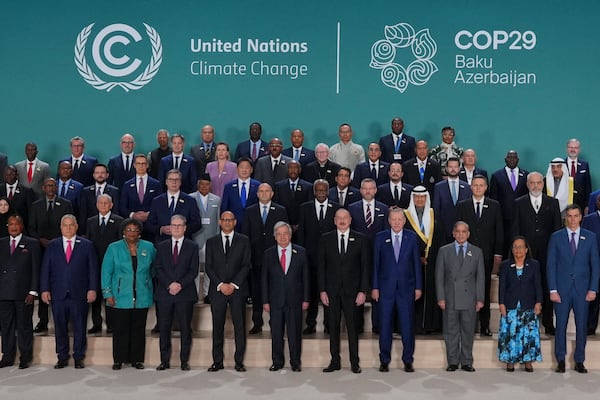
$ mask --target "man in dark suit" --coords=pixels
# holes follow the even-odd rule
[[[36,199],[41,198],[43,194],[41,187],[45,179],[51,176],[49,164],[37,158],[38,152],[37,144],[29,141],[25,146],[25,151],[26,159],[15,163],[20,183],[24,186],[33,189]]]
[[[303,146],[304,138],[304,134],[302,130],[298,129],[294,129],[291,133],[291,142],[292,146],[288,148],[283,150],[282,154],[287,156],[300,163],[302,167],[315,160],[315,155],[314,151]]]
[[[206,125],[202,127],[200,136],[201,138],[201,144],[194,146],[190,149],[190,154],[194,159],[196,163],[196,171],[198,177],[205,175],[205,169],[207,164],[215,160],[216,149],[216,145],[214,141],[215,133],[214,128],[210,125]]]
[[[381,137],[379,143],[382,153],[381,159],[389,163],[396,162],[402,163],[416,156],[415,149],[415,141],[414,137],[408,135],[403,132],[404,126],[404,122],[401,118],[395,117],[391,122],[392,133]]]
[[[190,370],[189,359],[192,342],[192,329],[191,325],[194,305],[198,299],[198,293],[195,281],[198,274],[199,262],[198,245],[192,240],[184,237],[186,226],[186,217],[176,214],[171,217],[171,238],[160,243],[156,246],[157,250],[154,266],[157,284],[155,290],[155,299],[158,309],[160,336],[160,365],[155,369],[162,370],[170,368],[170,361],[172,349],[171,342],[171,331],[173,320],[177,320],[181,335],[180,360],[180,368],[184,371]]]
[[[405,209],[409,206],[413,186],[406,183],[402,182],[403,172],[401,163],[394,162],[390,165],[388,173],[389,177],[389,181],[377,187],[376,200],[388,206],[388,207],[395,206]]]
[[[469,198],[473,195],[468,182],[460,181],[458,177],[459,167],[459,160],[453,157],[448,159],[446,167],[448,179],[437,183],[434,188],[433,201],[433,207],[435,212],[440,218],[445,229],[445,235],[447,244],[452,240],[452,228],[457,220],[457,204],[461,201]]]
[[[353,373],[360,373],[358,346],[358,335],[355,318],[356,314],[356,307],[363,305],[370,285],[371,257],[371,247],[366,237],[360,233],[350,229],[352,219],[348,210],[339,208],[335,213],[335,230],[321,235],[318,260],[318,286],[320,299],[324,306],[329,308],[330,353],[331,357],[330,363],[322,372],[332,372],[341,369],[340,350],[340,325],[342,312],[346,323],[351,369]]]
[[[371,178],[366,178],[361,182],[360,193],[362,197],[362,201],[355,202],[348,207],[352,220],[351,226],[353,230],[363,233],[372,244],[376,234],[381,231],[388,228],[388,207],[384,204],[375,200],[377,189],[376,182]]]
[[[257,122],[253,122],[249,127],[249,135],[250,139],[239,143],[236,148],[233,159],[234,162],[239,162],[240,159],[245,158],[250,159],[253,163],[261,157],[267,155],[268,155],[268,148],[265,142],[261,140],[262,130],[261,124]]]
[[[255,179],[263,183],[268,183],[272,188],[275,183],[287,177],[287,163],[293,159],[281,154],[283,148],[282,141],[278,138],[272,138],[269,143],[269,155],[259,158],[254,164],[254,179]]]
[[[78,217],[79,213],[80,195],[84,188],[83,184],[73,179],[72,178],[73,169],[70,161],[63,161],[59,163],[58,171],[57,192],[59,197],[69,200],[73,207],[73,212]]]
[[[462,159],[462,163],[459,174],[459,179],[466,182],[470,185],[473,177],[479,175],[484,176],[487,180],[488,176],[487,171],[476,166],[477,157],[475,151],[472,149],[467,149],[463,152]]]
[[[381,152],[380,145],[376,143],[370,143],[367,152],[368,160],[357,165],[354,171],[353,182],[353,187],[360,187],[360,184],[364,178],[371,178],[375,180],[378,186],[388,181],[388,174],[390,163],[381,160]]]
[[[555,331],[553,317],[553,308],[549,295],[547,283],[546,264],[548,243],[552,234],[563,226],[559,208],[558,200],[550,197],[543,193],[544,182],[542,174],[534,171],[527,175],[527,186],[529,193],[516,199],[514,206],[514,217],[511,232],[511,238],[520,235],[525,237],[530,247],[530,256],[539,261],[542,278],[543,295],[542,322],[547,334],[553,335]],[[507,231],[508,227],[504,226]]]
[[[402,358],[405,372],[414,372],[413,364],[414,360],[415,336],[414,321],[415,301],[421,298],[423,290],[423,281],[419,248],[416,235],[413,231],[403,229],[406,222],[404,211],[400,208],[393,208],[389,214],[389,224],[392,229],[379,232],[376,236],[374,243],[374,249],[372,281],[372,298],[377,301],[380,317],[380,334],[379,338],[380,356],[380,364],[379,371],[388,372],[391,359],[392,338],[394,315],[399,319],[403,347]]]
[[[552,234],[548,247],[547,274],[550,293],[550,299],[554,304],[556,319],[556,333],[554,347],[555,358],[559,362],[555,372],[565,373],[566,339],[566,334],[569,315],[572,309],[575,318],[576,334],[574,357],[575,365],[574,370],[580,373],[588,373],[584,365],[587,328],[588,310],[589,303],[595,300],[599,289],[600,275],[600,260],[596,235],[591,231],[581,228],[582,212],[579,206],[574,203],[566,207],[566,229],[561,229]]]
[[[30,208],[35,199],[35,195],[32,189],[25,187],[18,179],[17,171],[14,165],[9,165],[3,169],[4,180],[4,184],[0,186],[0,196],[7,197],[12,210],[20,215],[23,219],[25,224],[27,224],[29,219],[28,217]]]
[[[89,240],[76,235],[78,227],[75,216],[68,214],[61,218],[61,237],[55,239],[50,242],[44,254],[41,269],[40,285],[41,299],[47,304],[51,303],[55,329],[56,349],[58,360],[53,368],[62,369],[68,365],[69,353],[69,322],[72,328],[74,368],[80,369],[85,367],[83,360],[85,356],[86,346],[86,326],[89,304],[95,300],[99,281],[97,259],[93,245]]]
[[[177,133],[171,136],[172,153],[162,158],[159,163],[159,170],[158,179],[166,188],[166,180],[167,174],[170,170],[175,169],[179,170],[182,175],[181,190],[186,193],[191,193],[196,191],[197,178],[196,165],[194,158],[184,153],[185,139],[182,134]]]
[[[97,198],[96,206],[98,214],[87,219],[85,231],[85,237],[93,242],[96,252],[99,269],[107,249],[110,244],[121,239],[122,235],[121,223],[123,222],[123,218],[116,214],[112,213],[113,204],[111,196],[107,194],[102,194]],[[96,299],[92,304],[92,321],[93,325],[88,331],[89,334],[95,334],[102,331],[102,318],[101,313],[103,300],[102,295],[102,291],[99,289],[96,295]],[[106,324],[108,333],[112,333],[112,325],[110,315],[110,307],[105,307]],[[100,289],[100,280],[97,285]],[[100,277],[100,270],[98,274]]]
[[[298,244],[306,249],[310,270],[311,286],[310,284],[311,295],[309,305],[306,316],[306,327],[303,331],[303,334],[312,334],[316,332],[316,319],[318,312],[319,293],[318,286],[318,253],[321,242],[321,235],[335,229],[334,218],[335,213],[340,206],[328,199],[329,187],[327,181],[322,179],[318,179],[313,186],[314,195],[315,199],[302,204],[300,208],[297,236]],[[323,321],[326,333],[328,323],[326,310],[324,309],[324,319]]]
[[[93,177],[94,167],[97,163],[97,159],[93,157],[84,154],[85,142],[83,138],[78,136],[76,136],[70,139],[71,156],[60,160],[58,164],[59,164],[63,161],[69,161],[73,167],[73,171],[72,178],[85,186],[92,185],[94,181]]]
[[[567,157],[566,162],[570,177],[574,179],[573,204],[578,204],[582,210],[586,211],[590,195],[592,191],[590,168],[588,162],[579,158],[580,148],[580,141],[572,137],[567,143]]]
[[[328,198],[337,203],[342,207],[347,209],[353,203],[362,199],[358,188],[351,186],[351,170],[346,167],[340,167],[335,177],[336,185],[330,188]]]
[[[32,319],[34,298],[38,295],[39,285],[39,272],[41,257],[39,242],[35,239],[23,235],[24,223],[22,218],[16,214],[8,218],[8,230],[9,236],[0,239],[0,323],[2,329],[2,351],[3,355],[0,361],[0,368],[13,366],[16,356],[17,343],[20,355],[19,369],[28,368],[33,358],[33,330]]]
[[[273,228],[276,244],[265,251],[262,266],[262,299],[264,311],[270,313],[270,321],[272,337],[272,364],[269,370],[274,371],[282,369],[285,363],[284,354],[284,331],[287,331],[291,370],[297,372],[301,371],[302,325],[302,312],[308,308],[310,292],[310,284],[308,264],[305,249],[299,246],[291,244],[292,230],[291,226],[283,221],[278,221]]]
[[[135,169],[133,168],[134,158],[135,139],[132,134],[127,133],[121,136],[120,143],[121,153],[110,158],[108,165],[108,169],[111,173],[108,177],[107,183],[116,187],[120,190],[122,189],[124,183],[135,176]]]
[[[338,164],[328,159],[329,155],[329,146],[324,143],[319,143],[315,148],[315,154],[316,160],[307,164],[302,171],[302,178],[307,181],[314,184],[317,179],[325,179],[331,188],[335,185],[335,177],[341,166]]]
[[[159,172],[160,160],[165,157],[171,154],[172,150],[169,144],[169,134],[168,130],[164,129],[160,129],[157,133],[156,138],[158,147],[148,153],[147,157],[148,167],[148,174],[153,178],[158,180]]]
[[[221,206],[221,211],[231,211],[235,215],[237,223],[236,226],[236,231],[241,232],[243,227],[245,209],[258,201],[257,193],[260,182],[251,178],[253,167],[252,161],[248,158],[241,158],[238,162],[237,168],[238,178],[227,183],[224,188]]]
[[[417,156],[403,162],[404,181],[413,186],[421,185],[426,187],[427,191],[433,196],[433,200],[435,200],[434,194],[434,185],[438,182],[442,180],[441,172],[439,164],[434,160],[428,157],[429,151],[427,141],[421,140],[417,142],[415,149]]]
[[[272,202],[273,195],[273,191],[268,183],[260,183],[257,194],[258,202],[247,207],[245,212],[242,233],[247,236],[250,240],[252,251],[252,268],[250,276],[250,284],[253,307],[252,319],[253,321],[253,326],[250,330],[249,334],[257,334],[262,331],[263,321],[263,302],[261,298],[262,292],[261,286],[262,278],[262,263],[265,249],[275,245],[275,238],[273,235],[273,228],[275,224],[280,221],[288,222],[286,210],[283,206]]]
[[[471,187],[473,194],[472,198],[460,201],[457,206],[457,220],[466,222],[470,229],[470,243],[480,248],[483,254],[485,271],[485,293],[484,306],[479,310],[480,336],[492,336],[489,326],[490,318],[490,292],[492,271],[497,270],[501,262],[504,248],[504,231],[500,203],[484,195],[488,189],[487,180],[484,176],[475,176],[472,180]]]
[[[288,178],[280,181],[275,184],[273,201],[285,207],[288,215],[289,222],[294,233],[294,239],[298,226],[298,222],[300,205],[313,199],[313,184],[299,178],[301,170],[301,166],[298,161],[292,160],[287,164]]]
[[[598,246],[600,250],[600,210],[600,198],[596,198],[597,211],[589,214],[584,217],[582,223],[582,228],[594,232],[598,241]],[[596,296],[595,300],[589,303],[589,308],[587,328],[587,336],[595,335],[598,324],[600,309],[600,296]]]
[[[210,279],[209,293],[212,316],[212,351],[213,363],[207,371],[212,372],[218,371],[224,368],[223,359],[224,328],[228,303],[234,328],[235,348],[234,358],[236,371],[242,372],[246,370],[243,362],[246,348],[245,303],[250,292],[247,279],[251,268],[251,248],[249,239],[245,235],[234,232],[236,222],[235,215],[231,211],[226,211],[221,214],[220,222],[221,233],[209,239],[206,244],[206,272]]]
[[[84,187],[80,195],[79,208],[79,219],[82,231],[84,230],[87,219],[93,216],[97,212],[96,205],[97,197],[101,194],[108,194],[111,196],[115,211],[119,211],[120,190],[115,186],[108,184],[109,171],[106,165],[99,163],[97,163],[94,168],[93,176],[94,180],[94,184]]]

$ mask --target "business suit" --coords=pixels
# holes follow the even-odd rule
[[[299,153],[298,160],[297,160],[300,164],[303,169],[308,163],[316,160],[314,151],[305,147],[302,147]],[[295,159],[294,150],[295,150],[292,146],[283,150],[282,154],[291,158],[291,159]]]
[[[297,229],[300,205],[313,199],[313,185],[307,181],[302,179],[298,179],[294,187],[294,191],[292,191],[289,179],[285,179],[276,183],[274,189],[274,195],[272,200],[286,208],[289,221],[295,231]]]
[[[79,202],[79,216],[78,221],[80,228],[80,232],[84,231],[87,219],[95,215],[97,212],[96,201],[97,203],[96,184],[93,184],[84,188],[81,192]],[[113,205],[112,212],[118,215],[120,196],[120,190],[113,185],[105,184],[102,193],[110,195]]]
[[[252,145],[250,140],[246,140],[239,143],[238,144],[235,151],[234,156],[232,161],[237,163],[239,159],[243,157],[247,158],[252,159],[251,149],[251,145]],[[257,151],[256,159],[251,160],[254,162],[261,157],[269,154],[268,149],[268,143],[261,140],[259,140],[256,147]]]
[[[262,327],[263,323],[263,319],[262,315],[263,311],[263,301],[261,297],[262,291],[261,287],[262,277],[262,264],[264,251],[270,247],[276,244],[274,236],[274,225],[280,221],[288,222],[286,210],[284,207],[276,203],[272,202],[267,209],[267,215],[266,222],[263,223],[262,216],[265,205],[260,202],[247,207],[244,216],[243,228],[242,233],[249,238],[252,251],[251,261],[253,266],[250,275],[251,294],[253,301],[253,309],[252,318],[254,327]]]
[[[379,140],[379,144],[382,154],[381,159],[389,163],[395,162],[399,162],[401,163],[415,157],[415,144],[416,146],[415,138],[402,132],[400,139],[400,145],[399,152],[396,152],[395,149],[393,133],[383,136]]]
[[[471,176],[471,178],[478,175],[484,176],[487,180],[488,174],[486,170],[476,167],[475,167]],[[470,184],[467,174],[467,173],[464,168],[464,167],[461,166],[459,173],[459,179]]]
[[[40,292],[51,292],[51,303],[55,329],[56,351],[59,360],[69,360],[69,341],[68,326],[70,321],[72,327],[73,341],[73,359],[78,360],[84,360],[86,347],[86,327],[88,310],[87,291],[98,291],[99,271],[96,254],[92,243],[83,237],[77,236],[73,240],[71,260],[67,263],[63,241],[63,237],[61,236],[50,242],[44,254],[41,269]]]
[[[197,289],[195,284],[195,280],[198,274],[199,261],[198,246],[193,240],[182,238],[178,240],[178,257],[174,260],[173,245],[174,238],[170,238],[158,244],[154,266],[156,277],[155,299],[158,310],[160,334],[160,353],[161,363],[169,364],[172,350],[171,339],[171,330],[174,318],[178,321],[181,336],[180,361],[188,364],[192,341],[192,329],[191,324],[194,304],[198,301]],[[175,295],[169,294],[169,285],[174,282],[179,283],[182,287],[180,292]]]
[[[388,220],[388,207],[384,204],[374,200],[371,201],[372,221],[372,225],[368,228],[366,223],[363,203],[367,202],[363,200],[361,201],[355,202],[348,206],[348,210],[352,218],[351,227],[354,230],[363,233],[367,238],[371,244],[373,243],[376,235],[381,231],[389,227]]]
[[[457,208],[460,201],[471,198],[472,196],[472,192],[468,183],[460,180],[457,183],[457,200],[456,204],[453,203],[450,186],[450,180],[445,180],[435,184],[432,206],[436,214],[441,221],[445,229],[446,242],[450,242],[452,239],[452,232],[454,224],[457,220]]]
[[[595,300],[589,303],[589,308],[587,330],[588,335],[591,334],[595,334],[598,324],[598,320],[600,309],[600,298],[598,295]],[[598,241],[598,246],[600,250],[600,216],[597,211],[587,215],[583,219],[582,224],[582,228],[586,229],[595,233]]]
[[[548,247],[547,271],[548,285],[550,292],[557,291],[561,299],[560,303],[555,302],[554,307],[556,318],[555,357],[559,362],[565,360],[566,352],[566,332],[570,309],[574,311],[576,330],[576,342],[574,354],[575,363],[583,363],[585,359],[585,350],[587,329],[588,309],[589,305],[585,298],[588,291],[598,292],[600,279],[600,261],[597,238],[593,232],[585,229],[580,229],[578,242],[575,253],[572,253],[569,242],[571,234],[569,229],[560,229],[552,234]]]
[[[200,265],[200,271],[203,272],[203,280],[200,293],[201,293],[202,297],[207,296],[209,289],[209,279],[205,269],[205,246],[207,239],[219,233],[219,222],[221,198],[211,193],[207,193],[206,208],[204,206],[201,200],[201,196],[199,192],[195,192],[190,195],[195,201],[198,207],[202,226],[202,228],[193,234],[192,238],[198,246]]]
[[[277,245],[268,248],[264,253],[262,264],[262,303],[270,305],[270,320],[272,339],[272,359],[274,367],[284,367],[284,332],[287,326],[287,333],[290,356],[290,363],[293,367],[300,366],[301,362],[302,336],[302,302],[309,302],[310,292],[310,283],[308,262],[304,248],[296,245],[290,245],[291,252],[287,254],[289,265],[285,273],[281,265]]]
[[[397,199],[394,198],[394,194],[390,185],[395,185],[388,182],[378,186],[376,195],[375,196],[376,200],[388,206],[388,207],[395,206],[405,209],[407,209],[409,205],[413,186],[401,182],[398,186],[398,190],[399,198]]]
[[[91,156],[88,156],[84,154],[81,159],[77,168],[72,156],[62,159],[58,163],[58,167],[64,161],[71,163],[73,169],[71,178],[81,183],[85,186],[87,186],[94,184],[93,173],[95,166],[98,162],[96,158]]]
[[[588,205],[589,198],[592,191],[591,179],[589,163],[581,159],[577,159],[576,166],[576,172],[574,177],[573,203],[579,205],[583,211]],[[572,160],[567,157],[566,160],[568,170],[571,171],[571,166]]]
[[[182,215],[187,219],[187,227],[185,233],[186,237],[191,238],[193,234],[201,229],[201,221],[199,211],[196,202],[191,196],[180,191],[174,210],[172,214],[169,207],[171,201],[169,193],[164,193],[153,198],[151,203],[150,212],[147,222],[148,227],[152,232],[155,239],[155,243],[159,243],[167,239],[171,236],[160,233],[160,227],[170,225],[172,215]]]
[[[414,322],[415,300],[415,290],[423,290],[423,282],[419,247],[417,243],[417,236],[414,232],[402,229],[398,234],[390,229],[377,233],[374,243],[372,283],[372,288],[379,290],[378,308],[379,312],[379,327],[380,331],[379,342],[380,352],[379,356],[381,365],[388,365],[391,360],[392,337],[394,317],[395,312],[400,323],[400,330],[403,345],[402,360],[405,364],[412,364],[414,360],[415,336]],[[396,233],[400,238],[400,251],[397,261],[394,252],[393,243]]]
[[[13,198],[9,201],[12,211],[15,212],[21,216],[26,228],[28,224],[30,208],[35,200],[35,195],[32,189],[23,186],[19,180],[18,184],[14,184],[13,193]],[[0,197],[8,197],[8,192],[6,184],[2,184],[0,187]]]
[[[343,208],[347,208],[352,204],[362,199],[362,197],[359,190],[352,186],[348,186],[345,190],[344,197],[344,203],[342,204],[339,200],[339,189],[337,185],[329,189],[329,193],[328,197],[332,202],[336,202]]]
[[[142,201],[139,199],[137,186],[139,182],[139,177],[137,175],[124,183],[120,193],[119,210],[119,214],[125,218],[129,217],[134,213],[138,211],[150,211],[152,200],[157,196],[163,193],[163,188],[159,181],[153,178],[148,175],[144,189],[144,195]],[[154,235],[146,223],[144,226],[142,236],[144,239],[152,242],[154,239]]]
[[[212,323],[213,327],[212,334],[212,354],[214,363],[223,365],[224,328],[228,303],[234,327],[235,349],[234,357],[236,365],[243,363],[246,345],[245,310],[245,303],[249,293],[248,283],[247,279],[251,268],[251,248],[249,238],[239,233],[232,234],[231,247],[226,255],[221,233],[209,239],[206,244],[206,271],[210,279],[209,296],[211,300]],[[239,287],[229,296],[225,296],[217,287],[222,283],[231,283]]]
[[[221,212],[227,211],[231,211],[234,215],[237,221],[235,228],[237,232],[242,232],[244,218],[245,208],[258,202],[257,193],[260,182],[254,179],[249,179],[249,183],[246,185],[247,197],[245,207],[242,203],[240,196],[240,183],[239,179],[235,179],[225,185],[221,205]]]
[[[195,160],[190,156],[182,153],[179,157],[179,166],[178,170],[182,173],[181,186],[181,190],[186,193],[191,193],[197,190],[197,177]],[[166,180],[167,174],[169,170],[174,169],[174,157],[171,153],[160,160],[159,167],[158,180],[164,185]]]
[[[329,184],[330,188],[336,186],[335,179],[341,166],[333,161],[327,160],[325,164],[321,166],[317,159],[315,161],[308,163],[302,170],[301,174],[301,178],[309,182],[314,184],[314,181],[318,179],[325,179]]]
[[[32,320],[34,304],[26,304],[25,299],[30,292],[39,292],[39,270],[41,262],[41,254],[39,242],[31,237],[22,236],[16,245],[13,254],[10,253],[12,236],[0,238],[0,324],[2,328],[2,360],[11,363],[15,361],[17,344],[19,349],[21,364],[29,364],[33,357],[33,329]],[[15,339],[15,332],[19,333]]]
[[[442,180],[440,164],[429,157],[425,160],[425,167],[423,180],[421,180],[419,168],[419,164],[417,158],[414,157],[406,161],[402,165],[402,169],[404,173],[403,180],[414,187],[420,185],[424,186],[430,194],[433,200],[435,200],[434,191],[434,185]]]
[[[464,260],[461,264],[455,245],[456,241],[442,247],[438,253],[436,264],[436,290],[438,302],[445,301],[445,309],[443,313],[443,327],[448,365],[454,365],[471,366],[473,362],[472,350],[476,320],[476,303],[484,301],[485,293],[485,282],[484,275],[485,271],[482,250],[465,241]]]
[[[204,174],[206,169],[206,165],[210,162],[215,161],[216,149],[216,143],[213,142],[208,144],[203,142],[203,143],[191,147],[190,151],[190,155],[194,158],[196,167],[197,176],[199,177]]]
[[[44,181],[51,176],[49,164],[36,158],[33,162],[32,180],[30,184],[28,178],[29,160],[23,160],[16,163],[15,167],[17,171],[19,181],[22,186],[32,189],[37,199],[41,198],[43,195],[41,187]]]
[[[107,181],[107,183],[116,187],[120,190],[122,189],[125,182],[132,178],[136,175],[136,171],[134,167],[133,168],[135,157],[133,152],[127,156],[129,156],[129,168],[127,169],[123,162],[123,156],[121,153],[110,158],[108,164],[109,175]]]
[[[288,175],[288,167],[287,165],[292,159],[284,155],[280,156],[277,166],[274,171],[273,166],[273,161],[270,155],[259,158],[254,164],[254,171],[253,178],[262,183],[268,183],[273,188],[276,182],[286,179]]]
[[[70,178],[67,181],[57,180],[57,195],[58,195],[70,201],[73,207],[74,215],[78,216],[79,214],[80,195],[84,188],[83,184],[74,180]],[[61,196],[62,192],[64,186],[64,196]],[[94,206],[95,209],[95,203]]]
[[[331,364],[336,367],[340,367],[340,326],[342,311],[345,319],[348,339],[350,362],[353,369],[359,365],[358,344],[358,334],[355,322],[356,308],[355,302],[358,293],[362,292],[366,294],[370,286],[371,264],[371,249],[368,239],[362,234],[350,229],[345,232],[347,236],[347,245],[344,253],[340,253],[337,229],[321,235],[321,244],[318,255],[318,289],[319,293],[326,292],[329,299],[329,324]]]
[[[364,162],[357,165],[354,171],[353,175],[352,186],[360,188],[361,183],[364,178],[370,178],[375,179],[375,181],[378,186],[390,181],[388,173],[390,164],[382,160],[378,160],[377,167],[377,171],[376,176],[372,176],[371,170],[373,162],[370,159]]]

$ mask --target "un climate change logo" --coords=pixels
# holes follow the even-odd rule
[[[372,46],[370,67],[381,70],[381,80],[385,85],[402,93],[408,88],[409,84],[423,86],[438,69],[431,60],[437,52],[437,45],[431,36],[428,29],[423,29],[415,33],[414,27],[407,23],[399,23],[392,26],[385,26],[385,39],[376,41]],[[397,51],[410,47],[415,60],[405,67],[395,62]]]
[[[85,27],[78,35],[74,49],[74,60],[78,71],[85,81],[96,89],[110,91],[115,87],[120,87],[126,92],[140,89],[151,81],[157,73],[162,62],[162,46],[160,36],[154,28],[144,22],[146,33],[150,41],[152,53],[149,63],[141,73],[131,80],[106,81],[97,75],[87,62],[86,57],[86,45],[94,23]],[[95,37],[92,43],[92,58],[95,65],[102,73],[111,78],[123,78],[133,74],[143,63],[140,59],[136,58],[132,60],[130,56],[115,54],[112,47],[117,43],[126,47],[132,41],[139,42],[143,39],[139,32],[129,25],[119,23],[110,25],[102,29]]]

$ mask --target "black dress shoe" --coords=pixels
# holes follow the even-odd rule
[[[407,372],[413,372],[415,371],[412,363],[405,363],[404,366],[404,371]]]
[[[29,368],[30,364],[30,362],[28,361],[21,361],[19,364],[18,368],[21,369],[25,369]]]
[[[46,333],[48,332],[48,328],[47,325],[37,324],[33,331],[35,333]]]
[[[112,368],[112,370],[121,370],[122,368],[122,363],[118,362],[119,363],[113,363]]]
[[[182,371],[190,371],[191,368],[188,362],[182,362],[180,367]]]
[[[585,367],[583,363],[581,362],[576,362],[574,368],[576,372],[581,373],[587,373],[588,371]]]
[[[59,359],[55,365],[54,364],[54,369],[62,369],[68,366],[68,360],[66,359]]]
[[[213,363],[208,369],[209,372],[215,372],[224,369],[224,365],[221,363]]]
[[[134,362],[132,365],[135,369],[142,370],[145,368],[144,363],[142,362]]]
[[[450,372],[454,372],[455,371],[458,369],[458,365],[454,364],[449,364],[446,370],[446,371]]]
[[[548,335],[554,336],[555,334],[555,328],[553,327],[546,327],[545,329],[545,333]]]
[[[113,328],[111,327],[107,327],[106,333],[108,334],[112,334],[113,332]]]
[[[559,360],[558,362],[557,369],[556,367],[555,372],[560,373],[565,373],[565,361],[563,360]]]
[[[596,334],[595,330],[588,330],[587,332],[587,336],[595,336]]]
[[[385,363],[381,363],[379,367],[379,372],[389,372],[389,364]]]
[[[358,374],[362,372],[362,371],[359,365],[355,365],[351,366],[351,371],[356,374]]]
[[[272,372],[280,370],[284,367],[283,366],[279,366],[279,365],[272,364],[269,369],[269,371],[273,371]]]
[[[240,372],[246,372],[246,367],[241,363],[235,365],[235,371]]]
[[[102,327],[100,326],[94,326],[88,330],[88,334],[92,334],[101,333],[102,329]]]
[[[205,296],[203,300],[204,304],[210,304],[210,300],[209,296]]]
[[[156,370],[160,371],[168,369],[170,369],[170,364],[167,362],[163,362],[165,363],[160,363],[159,366],[156,367]]]
[[[158,334],[160,333],[160,329],[159,329],[158,325],[154,325],[156,326],[152,328],[151,333],[152,334]]]
[[[341,368],[339,364],[336,364],[330,363],[327,367],[322,370],[322,372],[327,373],[328,373],[340,370]]]
[[[74,360],[74,367],[77,369],[81,369],[85,368],[85,364],[84,364],[83,360],[79,359],[80,360]]]
[[[492,332],[488,329],[490,328],[481,328],[480,332],[480,336],[485,336],[489,337],[493,336]]]
[[[257,325],[255,325],[250,329],[249,334],[252,335],[258,334],[262,332],[262,327]]]
[[[0,362],[0,368],[4,368],[6,367],[13,366],[15,362],[7,359],[1,359]]]
[[[462,365],[461,368],[464,371],[471,372],[475,372],[475,370],[473,366],[469,364],[465,364],[467,365]]]
[[[292,365],[291,368],[292,371],[297,372],[301,372],[301,370],[302,370],[300,365]]]
[[[303,335],[308,335],[317,333],[316,332],[316,328],[313,326],[308,326],[302,331]]]

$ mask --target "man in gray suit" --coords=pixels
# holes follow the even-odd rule
[[[203,279],[202,286],[199,285],[199,274],[197,278],[197,284],[201,297],[207,305],[210,301],[208,294],[210,280],[205,270],[205,244],[207,239],[219,233],[219,217],[221,198],[210,192],[211,188],[211,182],[209,174],[202,173],[198,180],[197,187],[198,191],[189,195],[196,200],[199,210],[202,224],[202,228],[191,236],[198,246],[199,250],[200,269],[203,273]]]
[[[19,181],[21,185],[32,189],[37,199],[41,198],[43,196],[42,185],[45,180],[51,176],[49,164],[37,158],[38,151],[37,144],[30,142],[25,145],[26,160],[19,161],[15,165],[17,172]]]
[[[438,304],[443,312],[443,328],[448,364],[447,371],[456,371],[460,363],[462,371],[474,372],[472,351],[476,320],[476,313],[483,307],[485,292],[485,271],[482,250],[468,242],[469,234],[469,225],[461,220],[454,224],[453,235],[455,241],[440,248],[437,259],[435,275]]]
[[[278,138],[274,138],[269,141],[269,154],[260,158],[255,162],[254,169],[254,178],[262,183],[268,183],[272,188],[275,187],[275,183],[288,177],[287,168],[287,163],[293,159],[289,157],[281,154],[283,147],[282,141]]]

